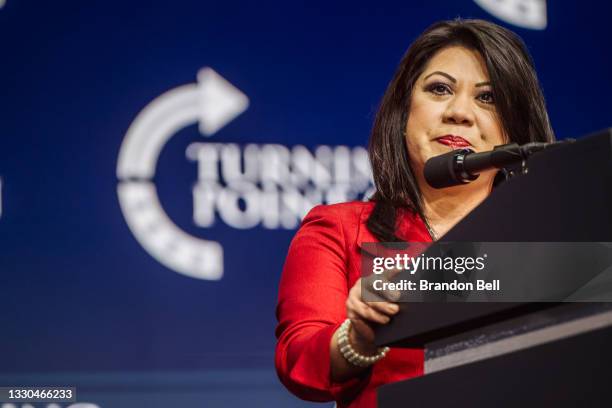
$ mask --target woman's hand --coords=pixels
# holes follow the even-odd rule
[[[362,278],[359,278],[350,290],[346,302],[347,317],[351,320],[352,324],[349,333],[349,341],[352,347],[359,353],[365,355],[375,355],[379,351],[374,342],[374,328],[378,325],[390,323],[391,317],[399,311],[399,306],[390,300],[399,300],[399,292],[393,291],[386,291],[382,294],[386,299],[380,298],[380,294],[368,293],[367,299],[380,299],[380,301],[363,301],[362,290]],[[349,363],[341,354],[338,348],[338,330],[333,335],[330,345],[331,367],[331,377],[333,381],[342,382],[357,375],[367,369]],[[386,281],[398,271],[387,271],[384,275],[378,277]],[[371,287],[371,285],[364,284],[363,287]]]
[[[377,353],[377,348],[374,342],[374,328],[378,325],[388,324],[392,316],[399,312],[399,306],[395,303],[383,300],[374,302],[364,302],[362,299],[362,279],[360,278],[350,290],[346,303],[347,317],[352,321],[352,327],[349,333],[349,340],[351,344],[357,351],[366,355]]]

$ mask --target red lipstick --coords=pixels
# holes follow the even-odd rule
[[[453,135],[447,135],[436,138],[435,140],[440,143],[445,145],[450,146],[454,149],[459,148],[464,148],[473,146],[467,140],[462,137]]]

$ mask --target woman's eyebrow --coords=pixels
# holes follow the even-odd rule
[[[451,82],[456,83],[457,81],[455,78],[448,74],[444,72],[440,71],[434,71],[426,76],[423,80],[425,80],[430,77],[437,74],[445,77],[451,81]],[[491,85],[491,81],[485,81],[483,82],[479,82],[474,85],[475,87],[479,87]]]
[[[444,72],[440,71],[435,71],[425,77],[424,80],[436,74],[441,75],[447,78],[452,82],[455,83],[457,82],[455,78],[448,74]]]

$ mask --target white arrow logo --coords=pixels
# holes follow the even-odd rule
[[[122,211],[130,229],[140,244],[158,261],[173,270],[195,278],[213,280],[220,279],[223,274],[223,250],[219,243],[196,238],[182,231],[171,221],[160,204],[155,186],[152,181],[160,152],[168,140],[182,128],[197,123],[202,134],[209,137],[248,108],[248,98],[241,92],[210,68],[204,68],[198,72],[198,83],[185,85],[173,89],[156,98],[139,113],[125,135],[120,151],[117,166],[118,196]]]

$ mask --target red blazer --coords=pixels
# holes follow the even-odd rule
[[[350,289],[360,277],[360,249],[363,242],[378,242],[366,227],[366,221],[374,206],[372,202],[353,202],[338,204],[317,206],[308,213],[289,248],[280,283],[276,315],[279,322],[276,329],[277,342],[275,364],[280,381],[293,393],[303,399],[315,401],[336,401],[338,408],[376,407],[376,388],[383,384],[423,375],[423,350],[392,348],[386,357],[364,372],[361,376],[342,383],[335,383],[330,381],[330,344],[333,333],[346,318],[345,302]],[[422,220],[418,217],[406,213],[398,218],[397,235],[406,241],[431,242],[430,237]]]

